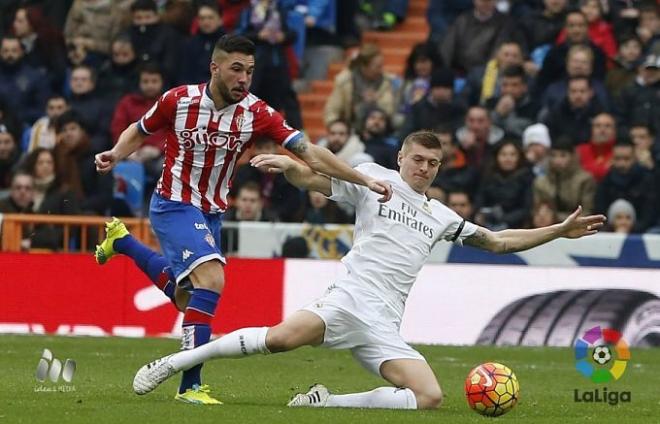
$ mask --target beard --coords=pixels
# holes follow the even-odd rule
[[[231,92],[228,88],[222,81],[218,81],[216,86],[223,100],[227,104],[235,104],[240,102],[244,98],[244,94],[237,98],[234,97]]]

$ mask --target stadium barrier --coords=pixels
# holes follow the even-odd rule
[[[656,257],[647,268],[596,267],[590,266],[559,267],[492,264],[429,264],[424,267],[408,300],[401,331],[406,341],[425,344],[571,345],[576,336],[595,326],[619,329],[631,346],[660,346],[660,270]],[[181,316],[159,290],[155,288],[127,257],[118,257],[101,268],[90,255],[74,254],[35,255],[3,252],[0,256],[0,285],[4,288],[0,301],[0,333],[117,336],[179,336]],[[343,275],[345,267],[335,260],[252,259],[232,258],[226,268],[227,283],[213,325],[214,334],[220,334],[245,326],[271,326],[321,295],[328,285]]]

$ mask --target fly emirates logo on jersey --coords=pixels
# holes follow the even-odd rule
[[[433,228],[421,220],[421,217],[417,217],[417,210],[402,200],[396,208],[396,203],[390,202],[387,204],[380,204],[378,210],[378,216],[401,223],[414,230],[422,234],[426,237],[432,240],[434,239],[434,233]]]

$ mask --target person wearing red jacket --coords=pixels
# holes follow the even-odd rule
[[[127,94],[121,98],[115,109],[110,128],[113,144],[117,142],[120,134],[131,124],[138,121],[156,102],[163,91],[164,81],[162,72],[158,66],[152,63],[148,63],[141,66],[139,72],[139,92]],[[143,162],[147,178],[147,184],[156,182],[161,173],[164,150],[165,130],[160,130],[146,137],[141,147],[127,159]]]
[[[582,168],[593,176],[598,183],[603,179],[610,169],[613,151],[613,147],[616,142],[616,122],[613,116],[608,113],[600,113],[592,119],[591,139],[588,143],[580,144],[576,149]]]
[[[601,4],[598,0],[582,0],[580,10],[586,16],[588,23],[588,36],[590,40],[604,52],[609,60],[613,60],[617,53],[618,48],[612,25],[603,19],[603,12]],[[566,37],[566,30],[564,29],[559,34],[556,42],[559,44],[565,41]]]

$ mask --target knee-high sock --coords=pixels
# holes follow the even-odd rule
[[[381,408],[392,409],[417,409],[417,403],[414,393],[409,388],[380,387],[368,392],[339,395],[330,395],[325,407]]]
[[[115,241],[113,247],[116,251],[132,258],[137,266],[147,275],[154,285],[158,287],[174,304],[175,302],[175,296],[176,280],[167,261],[164,257],[140,242],[130,234]]]
[[[192,293],[190,300],[184,314],[182,329],[182,349],[187,350],[206,344],[209,341],[211,333],[211,321],[214,315],[220,295],[218,293],[205,289],[199,288],[195,288]],[[183,393],[188,389],[201,384],[201,373],[202,363],[185,371],[182,376],[181,384],[179,388],[179,393]]]
[[[191,350],[185,350],[177,353],[170,358],[170,362],[176,370],[189,370],[209,360],[222,357],[227,358],[239,358],[259,353],[266,354],[270,353],[266,346],[266,335],[268,331],[268,327],[254,327],[250,328],[245,328],[234,331],[204,345]]]

